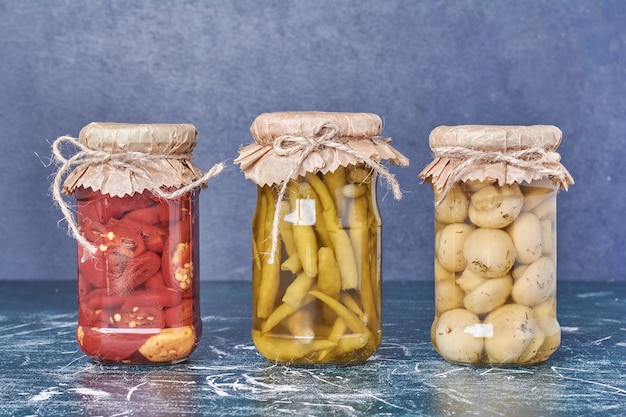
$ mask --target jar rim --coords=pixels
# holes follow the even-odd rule
[[[150,124],[140,124],[109,122],[92,122],[82,128],[79,134],[79,141],[91,149],[115,153],[122,152],[135,151],[153,154],[183,154],[192,152],[198,141],[198,132],[195,126],[191,124],[168,124],[164,123]]]
[[[329,124],[335,126],[342,137],[354,139],[361,138],[371,138],[380,136],[382,129],[382,120],[377,114],[368,113],[330,112],[314,111],[288,111],[282,112],[263,113],[257,116],[250,127],[250,131],[254,140],[258,143],[268,146],[272,144],[276,138],[283,136],[314,136],[319,126]]]
[[[531,125],[527,126],[505,125],[465,125],[449,126],[441,125],[432,130],[429,136],[429,144],[432,149],[443,147],[459,147],[484,151],[515,151],[525,149],[539,148],[550,151],[556,150],[562,141],[562,132],[558,127],[551,125]]]

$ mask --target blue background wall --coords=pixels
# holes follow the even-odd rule
[[[48,188],[53,167],[46,166],[52,140],[64,134],[77,136],[81,127],[92,121],[193,123],[200,129],[200,142],[195,153],[197,164],[204,169],[226,159],[230,167],[202,193],[202,277],[206,280],[248,280],[250,275],[250,225],[257,190],[232,163],[240,145],[250,143],[249,126],[258,113],[287,110],[360,111],[377,113],[385,120],[384,135],[393,137],[395,146],[412,160],[409,169],[392,168],[406,193],[402,201],[381,198],[384,227],[384,278],[390,280],[432,280],[432,195],[429,186],[421,185],[416,175],[431,158],[427,142],[429,132],[440,124],[555,124],[563,130],[562,159],[577,182],[568,193],[559,194],[559,280],[626,279],[625,165],[626,155],[626,2],[618,0],[571,1],[557,0],[503,1],[484,0],[222,1],[177,0],[167,1],[0,0],[0,238],[0,279],[75,279],[75,242],[66,235],[60,212],[53,206]]]

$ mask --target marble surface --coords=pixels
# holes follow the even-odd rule
[[[204,331],[200,345],[187,362],[171,366],[105,366],[94,363],[80,352],[74,338],[76,322],[75,283],[71,281],[20,282],[6,281],[0,283],[0,412],[4,416],[47,416],[58,415],[129,416],[204,415],[243,416],[293,415],[298,416],[472,416],[621,416],[626,400],[626,284],[622,282],[559,282],[558,308],[563,337],[560,349],[544,364],[527,367],[471,367],[454,365],[444,361],[434,352],[428,339],[433,307],[431,282],[386,282],[384,288],[384,337],[380,349],[364,365],[348,367],[301,368],[271,363],[260,356],[253,347],[250,336],[250,284],[245,282],[204,282],[201,293]]]

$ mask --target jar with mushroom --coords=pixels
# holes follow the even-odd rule
[[[471,126],[440,126],[432,131],[429,140],[435,158],[419,175],[432,184],[435,200],[434,218],[435,228],[434,266],[435,317],[431,329],[431,340],[436,351],[447,361],[468,364],[530,364],[545,361],[560,345],[560,328],[556,315],[556,198],[559,188],[566,188],[574,181],[560,162],[560,157],[556,150],[562,138],[561,130],[553,126]]]
[[[376,181],[380,175],[390,181],[396,197],[400,195],[399,187],[389,172],[379,163],[384,159],[400,165],[408,165],[407,159],[379,137],[382,125],[379,116],[362,113],[286,112],[260,114],[251,126],[251,132],[256,142],[241,149],[236,161],[246,176],[257,184],[258,196],[252,223],[252,311],[252,337],[257,350],[270,361],[303,365],[338,364],[355,364],[363,362],[378,349],[382,335],[381,310],[381,219],[377,204]]]

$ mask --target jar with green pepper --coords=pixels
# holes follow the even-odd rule
[[[353,364],[363,362],[378,349],[382,335],[381,308],[381,217],[377,205],[376,183],[379,176],[389,181],[398,199],[401,195],[397,182],[380,161],[387,160],[402,166],[408,165],[408,159],[390,146],[389,141],[380,138],[382,123],[378,116],[365,113],[286,112],[261,114],[252,124],[251,131],[256,143],[243,147],[237,160],[246,177],[257,184],[258,196],[252,223],[252,306],[253,310],[252,337],[257,350],[271,361],[295,364]]]

